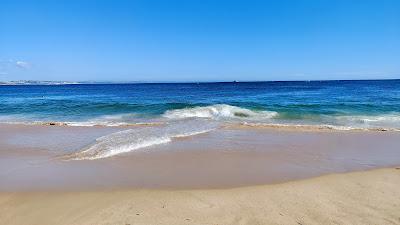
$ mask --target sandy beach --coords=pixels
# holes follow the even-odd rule
[[[1,224],[17,225],[70,224],[178,224],[288,224],[298,225],[303,224],[400,224],[400,168],[389,168],[369,171],[330,175],[299,181],[273,185],[255,186],[229,189],[187,190],[126,190],[79,192],[50,192],[0,193],[0,218]]]
[[[0,1],[0,225],[400,225],[400,0],[374,1],[267,1],[140,1],[23,1]]]
[[[1,125],[0,130],[0,191],[88,191],[126,188],[179,189],[233,188],[237,187],[279,183],[310,178],[327,174],[400,166],[400,153],[398,149],[400,137],[400,132],[356,131],[310,131],[267,128],[222,128],[208,133],[182,138],[177,138],[168,143],[148,147],[106,158],[93,160],[69,160],[68,156],[92,143],[96,138],[127,128],[123,127],[93,127]]]
[[[205,134],[175,139],[169,143],[150,147],[108,158],[92,160],[65,160],[65,156],[77,151],[97,138],[127,127],[86,127],[23,125],[0,125],[0,132],[0,218],[1,224],[19,225],[70,224],[269,224],[400,224],[400,188],[400,170],[399,133],[387,131],[356,131],[314,130],[236,127],[226,127]]]

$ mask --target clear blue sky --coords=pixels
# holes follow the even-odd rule
[[[0,5],[0,80],[32,79],[37,80],[56,80],[141,81],[191,81],[252,80],[361,79],[382,78],[400,78],[400,0],[348,0],[234,1],[201,0],[163,1],[72,1],[17,1],[1,0]]]

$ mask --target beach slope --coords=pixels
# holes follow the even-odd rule
[[[328,175],[310,179],[279,184],[228,189],[194,190],[126,190],[83,192],[46,192],[0,193],[0,218],[1,224],[17,225],[70,224],[211,224],[304,224],[400,224],[400,168],[389,168],[369,171]]]

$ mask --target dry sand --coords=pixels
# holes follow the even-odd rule
[[[0,224],[17,225],[34,225],[57,224],[61,225],[98,224],[166,224],[170,225],[187,224],[208,224],[212,225],[235,224],[293,224],[297,225],[322,224],[400,224],[400,168],[391,168],[368,171],[328,175],[310,179],[279,184],[228,189],[192,190],[123,190],[95,192],[44,192],[0,193]]]

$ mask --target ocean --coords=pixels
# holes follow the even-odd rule
[[[98,139],[95,143],[79,153],[81,158],[102,158],[156,144],[166,143],[177,137],[190,136],[215,130],[222,126],[236,124],[252,126],[311,126],[342,130],[367,129],[400,130],[400,80],[366,80],[364,81],[310,81],[264,82],[194,83],[93,84],[51,85],[20,85],[0,86],[0,123],[21,123],[24,124],[60,123],[71,126],[117,126],[136,125],[141,128],[124,130]]]

